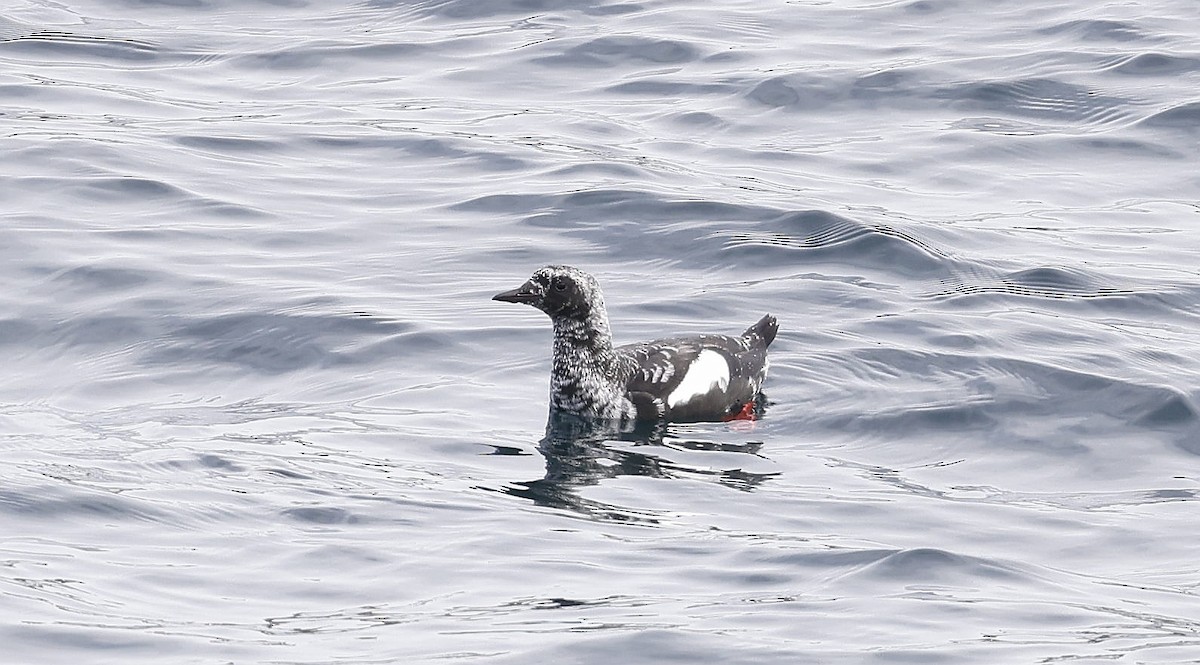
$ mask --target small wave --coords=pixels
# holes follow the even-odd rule
[[[985,274],[977,274],[967,278],[960,276],[942,281],[946,288],[926,296],[935,299],[952,298],[985,294],[997,294],[1054,299],[1078,299],[1126,296],[1137,293],[1136,289],[1116,287],[1095,275],[1076,269],[1052,266],[1044,266],[1001,274],[990,277]]]
[[[0,513],[5,513],[50,520],[57,522],[75,519],[88,521],[100,518],[117,520],[156,521],[163,518],[163,513],[132,497],[105,491],[87,491],[77,486],[64,483],[59,485],[26,486],[20,490],[0,490]]]
[[[620,83],[606,88],[608,92],[633,95],[648,95],[658,97],[694,97],[717,94],[722,95],[730,93],[734,88],[731,84],[711,81],[683,81],[660,77],[653,77]]]
[[[205,135],[180,135],[172,138],[173,142],[182,146],[201,149],[209,152],[230,153],[244,153],[259,154],[277,152],[283,149],[283,143],[277,140],[257,138]]]
[[[1104,94],[1092,88],[1048,78],[1027,78],[1023,79],[962,83],[943,88],[936,95],[965,106],[1007,115],[1057,121],[1075,126],[1101,126],[1125,120],[1133,114],[1127,109],[1133,103],[1129,100]]]
[[[157,45],[146,41],[80,34],[74,32],[46,29],[33,25],[0,17],[0,46],[7,50],[29,50],[41,56],[63,56],[78,57],[81,52],[90,58],[129,60],[150,60],[160,57],[160,50]]]
[[[164,276],[158,272],[131,268],[99,265],[83,265],[61,270],[50,279],[51,282],[58,282],[70,285],[73,289],[81,289],[86,291],[110,293],[114,291],[137,288]]]
[[[969,583],[971,579],[986,578],[1021,579],[1027,575],[996,561],[959,554],[936,548],[915,548],[891,552],[878,561],[863,568],[858,574],[898,582],[911,583],[915,581],[940,584]]]
[[[1137,424],[1149,427],[1174,427],[1194,423],[1200,420],[1196,409],[1183,394],[1171,391],[1155,403],[1148,405],[1143,414],[1136,419]],[[1198,444],[1196,452],[1200,453],[1200,444]]]
[[[266,373],[277,374],[305,368],[373,361],[404,351],[421,353],[423,344],[411,334],[395,335],[408,330],[406,325],[374,318],[345,316],[311,316],[257,313],[241,313],[185,320],[174,330],[159,337],[142,357],[142,362],[158,365],[203,363],[242,366]],[[345,348],[345,339],[357,339],[361,343],[355,348]],[[378,339],[386,336],[388,343],[381,345]]]
[[[694,111],[689,111],[676,114],[670,116],[671,120],[678,124],[693,127],[723,127],[730,124],[719,116],[708,112]]]
[[[1037,30],[1037,33],[1045,35],[1064,35],[1077,37],[1085,41],[1130,41],[1152,39],[1151,35],[1135,24],[1124,21],[1104,19],[1085,19],[1065,22]]]
[[[775,77],[757,84],[746,94],[749,100],[765,106],[777,108],[789,108],[797,110],[811,110],[825,107],[845,96],[845,87],[830,78],[807,74],[794,74],[787,76]]]
[[[489,143],[477,136],[461,135],[454,137],[422,136],[413,137],[401,136],[338,137],[316,136],[308,138],[307,142],[323,149],[333,148],[343,152],[353,151],[367,153],[381,153],[394,152],[422,159],[440,159],[458,166],[476,167],[488,171],[511,171],[530,167],[530,162],[508,151],[488,148]]]
[[[50,196],[59,201],[73,201],[81,210],[104,204],[119,207],[134,206],[159,210],[169,206],[200,210],[224,217],[246,217],[259,218],[270,215],[263,210],[231,202],[205,197],[166,181],[155,178],[125,175],[99,175],[64,177],[28,176],[14,180],[25,194],[37,193]]]
[[[957,0],[916,0],[901,6],[904,12],[912,14],[930,14],[939,13],[958,6]]]
[[[669,39],[656,39],[633,36],[607,36],[587,41],[569,48],[556,55],[537,58],[533,61],[543,64],[574,67],[607,68],[642,63],[658,65],[669,64],[682,64],[696,60],[702,56],[697,48],[688,43]]]
[[[362,517],[342,508],[327,506],[302,506],[283,510],[281,514],[290,519],[318,526],[325,526],[339,524],[355,524],[363,521]]]
[[[946,270],[945,258],[940,252],[911,234],[890,226],[865,224],[821,210],[811,210],[792,213],[762,225],[754,230],[718,231],[709,236],[725,239],[724,250],[731,251],[754,249],[804,251],[811,255],[821,255],[825,258],[860,266],[865,265],[887,271],[898,270],[908,273],[926,273]]]
[[[97,198],[119,199],[134,198],[142,199],[151,198],[173,198],[184,199],[192,197],[191,193],[181,188],[160,180],[133,176],[115,176],[111,177],[92,177],[76,182],[82,188],[88,190],[90,196]]]
[[[277,70],[314,69],[328,66],[332,63],[347,60],[388,61],[418,57],[431,49],[427,44],[402,42],[386,43],[332,42],[324,41],[287,48],[243,54],[230,58],[230,62],[247,69],[258,71],[264,69]]]
[[[1142,121],[1144,125],[1157,128],[1182,129],[1194,130],[1200,128],[1200,101],[1191,102],[1171,107],[1153,114]]]
[[[1021,492],[988,486],[964,485],[955,487],[946,494],[947,498],[973,502],[992,503],[1014,506],[1024,505],[1045,509],[1049,507],[1073,511],[1110,511],[1115,508],[1145,506],[1152,504],[1183,502],[1200,500],[1200,492],[1187,489],[1166,489],[1102,492]]]
[[[1052,418],[1070,436],[1041,438],[1022,442],[1019,437],[1007,436],[994,444],[1009,447],[1035,446],[1040,452],[1071,456],[1085,455],[1090,449],[1089,437],[1080,434],[1091,429],[1072,420],[1080,416],[1089,418],[1108,433],[1116,423],[1123,423],[1143,435],[1153,429],[1189,453],[1200,454],[1200,445],[1192,444],[1200,427],[1200,416],[1188,395],[1173,387],[1109,375],[1090,369],[1071,369],[1047,362],[983,355],[974,349],[920,352],[900,349],[866,348],[852,352],[856,364],[870,369],[873,376],[862,379],[883,385],[893,385],[897,376],[903,376],[915,386],[949,381],[960,382],[971,396],[946,400],[919,394],[870,413],[856,413],[852,420],[842,416],[829,416],[828,426],[839,431],[853,430],[865,433],[923,431],[996,431],[995,423],[1011,422],[1018,413],[1021,418]],[[1027,337],[1031,346],[1055,344],[1063,340],[1051,330]],[[1110,421],[1096,420],[1097,413],[1103,413]]]
[[[410,0],[366,0],[364,5],[371,9],[387,9],[403,7],[410,13],[452,19],[481,19],[514,14],[526,16],[536,12],[540,14],[567,11],[578,11],[587,15],[614,15],[639,11],[643,7],[640,3],[628,2],[597,2],[593,0],[537,0],[532,3],[528,0],[419,0],[415,3]]]
[[[1181,74],[1200,70],[1200,58],[1192,56],[1181,56],[1156,52],[1147,52],[1128,57],[1107,70],[1121,74],[1141,76],[1165,76]]]

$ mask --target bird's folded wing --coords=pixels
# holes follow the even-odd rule
[[[634,361],[634,370],[628,385],[630,391],[645,392],[660,398],[668,394],[682,381],[687,369],[699,354],[700,346],[693,343],[676,342],[672,343],[651,343],[627,347],[628,354]]]

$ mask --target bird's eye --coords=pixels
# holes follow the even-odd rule
[[[552,288],[557,291],[561,292],[566,290],[567,286],[566,281],[561,278],[555,278],[551,283]]]

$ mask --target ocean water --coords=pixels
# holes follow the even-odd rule
[[[0,14],[0,356],[0,661],[7,663],[1097,663],[1199,663],[1200,652],[1200,17],[1193,1],[773,0],[678,2],[665,0],[9,0]],[[489,301],[549,262],[590,269],[604,285],[618,343],[688,332],[737,332],[767,311],[781,319],[760,422],[587,431],[546,420],[550,325],[536,310]]]

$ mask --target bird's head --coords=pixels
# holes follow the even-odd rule
[[[593,314],[604,312],[603,298],[598,283],[590,274],[569,266],[548,266],[538,270],[520,287],[495,295],[492,299],[497,301],[529,304],[548,314],[552,319],[572,319],[582,321],[591,318]]]

